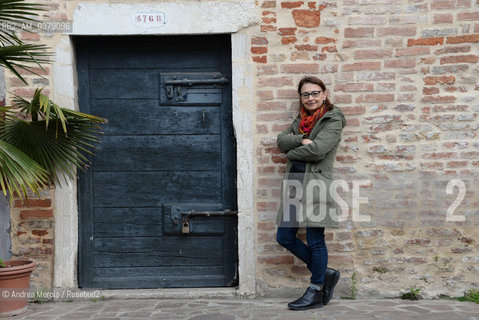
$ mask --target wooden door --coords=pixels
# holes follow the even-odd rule
[[[85,288],[144,288],[177,287],[234,286],[237,281],[237,241],[235,140],[232,127],[231,84],[231,60],[229,36],[140,37],[76,37],[80,110],[107,118],[108,122],[104,129],[103,141],[90,169],[79,177],[79,284]]]

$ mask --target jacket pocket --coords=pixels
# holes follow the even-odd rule
[[[333,174],[331,173],[325,172],[321,169],[317,168],[319,169],[316,169],[312,170],[313,174],[318,174],[322,176],[327,179],[331,179],[333,178]]]

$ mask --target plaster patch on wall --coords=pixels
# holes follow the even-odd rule
[[[207,1],[205,2],[170,2],[154,4],[117,4],[83,3],[78,5],[73,14],[73,23],[72,34],[80,35],[87,34],[109,35],[113,34],[118,35],[174,34],[199,34],[222,33],[233,33],[259,22],[260,15],[254,1],[223,2],[215,1]],[[160,28],[143,28],[132,22],[132,17],[138,12],[162,12],[165,16],[165,25]]]

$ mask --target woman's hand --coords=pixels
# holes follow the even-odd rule
[[[306,139],[302,139],[302,144],[305,145],[312,143],[313,141],[309,139],[305,138]]]

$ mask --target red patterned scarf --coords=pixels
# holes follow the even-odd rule
[[[326,112],[327,110],[326,105],[324,102],[323,105],[319,108],[312,114],[309,113],[302,105],[301,109],[301,120],[299,126],[299,131],[303,134],[309,135],[317,122]]]

